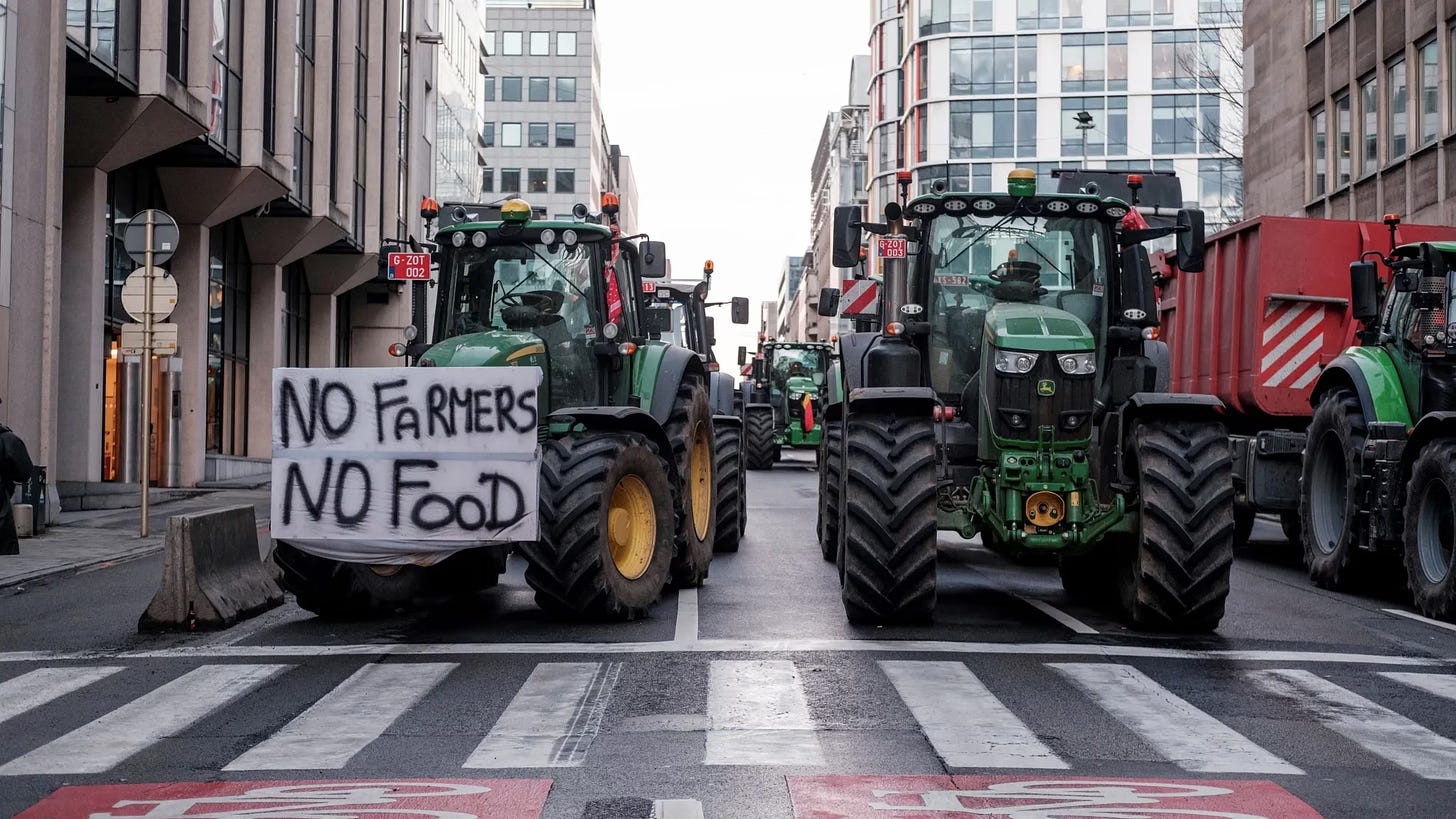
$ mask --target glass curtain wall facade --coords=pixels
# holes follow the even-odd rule
[[[486,88],[482,56],[483,36],[482,14],[477,0],[441,0],[439,7],[439,26],[444,39],[437,63],[437,114],[435,164],[435,197],[441,201],[473,201],[484,192],[483,175],[485,139],[483,102]]]

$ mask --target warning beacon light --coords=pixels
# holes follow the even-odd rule
[[[524,200],[516,198],[504,203],[501,207],[501,217],[504,222],[518,222],[522,223],[530,221],[532,210],[531,206]]]
[[[618,213],[620,209],[620,202],[617,194],[609,192],[602,193],[602,213],[614,215]]]
[[[427,196],[423,198],[420,209],[421,219],[428,220],[433,220],[437,217],[439,210],[439,205],[437,201],[431,197]]]

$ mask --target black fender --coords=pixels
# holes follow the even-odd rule
[[[706,388],[710,387],[707,368],[699,355],[686,348],[677,346],[670,346],[665,349],[655,383],[649,411],[651,416],[660,426],[667,424],[677,392],[685,377],[697,376]]]
[[[879,333],[865,332],[842,334],[839,340],[843,379],[843,387],[846,394],[865,386],[865,373],[864,360],[871,346],[879,337]]]
[[[1155,372],[1155,388],[1160,392],[1170,390],[1171,374],[1171,362],[1170,351],[1167,343],[1160,340],[1144,340],[1143,344],[1144,352],[1144,357],[1148,359]]]
[[[709,380],[709,399],[715,413],[730,416],[733,412],[734,385],[733,378],[730,374],[719,371],[711,373]]]
[[[1215,396],[1202,394],[1163,393],[1156,392],[1141,392],[1131,395],[1123,412],[1124,418],[1133,419],[1148,415],[1176,415],[1181,417],[1222,422],[1226,408],[1222,401]]]
[[[712,417],[712,422],[715,427],[719,426],[732,427],[740,429],[743,427],[743,419],[736,415],[729,413],[715,413]]]
[[[1348,358],[1340,356],[1323,368],[1310,393],[1311,406],[1317,406],[1322,395],[1332,389],[1344,387],[1354,391],[1361,406],[1362,413],[1365,418],[1372,421],[1378,418],[1375,408],[1373,397],[1364,373],[1356,363]]]
[[[824,408],[824,415],[826,423],[838,422],[843,416],[845,409],[845,402],[840,401],[826,404]]]
[[[1133,450],[1128,438],[1138,422],[1145,419],[1189,420],[1223,424],[1226,408],[1221,400],[1212,395],[1145,392],[1133,393],[1122,408],[1108,414],[1099,437],[1099,452],[1093,460],[1104,464],[1104,480],[1116,480],[1122,483],[1132,484],[1136,466],[1131,457]]]
[[[860,387],[849,392],[847,409],[850,416],[856,411],[889,411],[901,414],[911,415],[922,412],[926,418],[930,417],[933,409],[940,401],[934,390],[928,387]]]
[[[1429,412],[1420,419],[1410,433],[1401,455],[1402,492],[1411,472],[1414,462],[1426,444],[1442,438],[1456,438],[1456,412],[1451,411]]]
[[[595,432],[613,432],[622,431],[638,433],[652,441],[657,448],[668,471],[669,479],[674,486],[679,485],[676,462],[672,455],[672,447],[662,424],[642,409],[628,406],[600,406],[596,407],[576,407],[555,411],[548,416],[548,422],[578,425]]]

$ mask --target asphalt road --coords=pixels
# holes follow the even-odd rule
[[[1337,595],[1312,588],[1275,525],[1260,522],[1257,545],[1237,560],[1228,614],[1218,635],[1193,639],[1130,633],[1109,612],[1066,600],[1052,566],[1016,565],[944,534],[936,623],[916,628],[859,628],[845,622],[833,569],[820,559],[814,536],[816,475],[801,455],[767,473],[750,473],[748,535],[740,553],[718,556],[702,590],[667,596],[644,622],[609,625],[560,623],[536,611],[515,560],[511,576],[472,605],[368,623],[325,623],[290,604],[224,633],[138,636],[134,626],[159,581],[159,556],[0,592],[0,815],[61,816],[372,816],[451,808],[466,816],[711,817],[1151,816],[1200,809],[1205,816],[1449,817],[1456,779],[1456,628],[1415,618],[1396,597]],[[403,783],[391,791],[371,789],[371,782]]]

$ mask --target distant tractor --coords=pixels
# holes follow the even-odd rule
[[[818,448],[822,441],[823,392],[834,353],[832,344],[817,342],[785,342],[762,339],[757,353],[753,358],[751,376],[740,385],[746,440],[746,461],[749,469],[758,470],[768,469],[781,458],[782,448]],[[747,348],[739,348],[740,366],[748,361]]]
[[[450,202],[438,208],[438,297],[431,334],[394,348],[418,367],[539,367],[543,373],[537,436],[541,446],[538,541],[471,548],[443,559],[414,559],[408,543],[398,544],[392,563],[366,564],[342,561],[302,545],[279,541],[276,552],[287,586],[305,609],[327,616],[354,617],[383,612],[427,594],[467,592],[495,584],[512,549],[526,560],[526,580],[541,608],[591,620],[642,618],[669,583],[697,587],[707,576],[717,533],[714,425],[707,364],[689,348],[646,339],[641,281],[665,278],[667,257],[663,244],[619,236],[616,196],[607,194],[599,215],[577,206],[577,220],[540,220],[527,203],[516,198],[498,206]]]
[[[1159,317],[1146,242],[1175,235],[1180,270],[1200,271],[1204,244],[1203,213],[1180,210],[1173,225],[1152,229],[1129,215],[1137,203],[1088,193],[1038,193],[1034,171],[1017,169],[1002,193],[932,193],[885,207],[885,224],[864,224],[859,207],[835,211],[835,267],[856,265],[863,229],[878,235],[884,268],[878,331],[840,335],[841,383],[825,410],[824,482],[835,489],[821,493],[821,547],[837,561],[846,615],[856,623],[898,623],[928,620],[936,607],[937,530],[950,530],[1009,556],[1056,555],[1066,591],[1077,596],[1113,598],[1135,628],[1211,632],[1223,618],[1233,558],[1233,492],[1228,440],[1217,398],[1158,392],[1163,355],[1153,336]],[[834,315],[839,293],[826,289],[819,302],[822,315]]]

